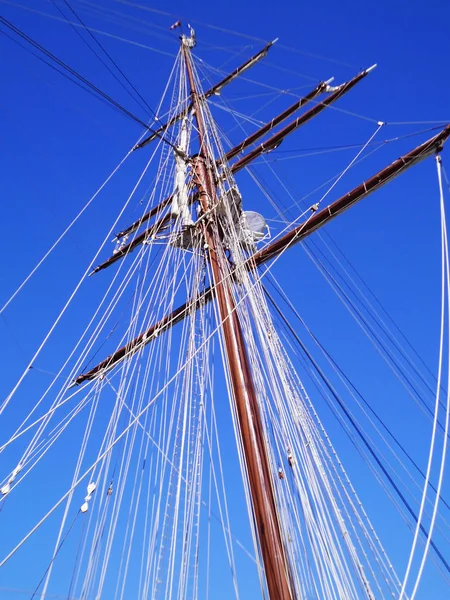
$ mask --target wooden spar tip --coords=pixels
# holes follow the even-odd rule
[[[443,130],[436,136],[437,140],[437,146],[435,150],[435,154],[441,152],[447,139],[450,137],[450,124],[447,124]]]
[[[324,82],[320,83],[315,89],[303,99],[291,106],[277,118],[273,119],[271,123],[267,124],[259,131],[266,130],[266,132],[271,129],[273,124],[280,122],[280,117],[285,118],[304,104],[303,100],[311,100],[319,93],[326,91],[331,92],[325,100],[316,104],[307,111],[296,118],[282,129],[273,135],[267,140],[243,156],[231,165],[230,169],[233,174],[243,169],[251,162],[262,154],[276,148],[284,139],[288,135],[306,123],[348,92],[363,79],[374,69],[376,65],[370,67],[360,72],[351,79],[337,86],[331,87]],[[225,158],[228,160],[234,155],[241,151],[248,144],[248,140],[252,141],[257,133],[243,141],[238,152],[234,152],[234,149],[228,152]]]
[[[450,123],[443,130],[408,153],[403,155],[386,167],[320,211],[315,210],[310,218],[301,223],[267,246],[252,256],[253,263],[258,266],[277,256],[280,252],[289,247],[300,242],[312,233],[347,210],[362,199],[367,197],[406,170],[432,155],[440,152],[445,142],[450,136]]]

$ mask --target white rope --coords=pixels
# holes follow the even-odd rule
[[[96,198],[99,194],[121,167],[132,152],[131,148],[123,159],[119,163],[99,188],[83,207],[81,210],[66,228],[36,265],[25,279],[13,293],[0,309],[0,315],[14,299],[40,267],[78,220]],[[96,257],[95,256],[92,262],[94,262]],[[138,139],[142,139],[143,135]]]
[[[426,474],[423,495],[420,507],[415,534],[399,600],[401,599],[405,589],[419,532],[425,500],[427,494],[432,462],[433,458],[439,408],[439,401],[441,390],[442,369],[446,304],[447,302],[447,321],[448,319],[448,305],[450,298],[450,274],[448,244],[444,197],[442,182],[442,174],[441,157],[437,155],[436,160],[440,198],[442,252],[441,256],[442,262],[441,329],[435,412]],[[436,518],[439,503],[444,471],[448,439],[450,408],[450,353],[447,346],[448,363],[447,368],[447,399],[445,425],[440,467],[435,500],[429,529],[422,558],[411,595],[410,600],[415,598],[424,568],[431,540]],[[447,344],[449,339],[450,328],[447,324]]]

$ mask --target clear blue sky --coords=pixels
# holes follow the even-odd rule
[[[337,106],[348,112],[330,111],[286,141],[270,158],[279,173],[299,198],[346,166],[357,150],[291,158],[320,148],[365,143],[381,120],[387,123],[376,139],[394,138],[450,122],[450,82],[448,77],[450,4],[443,2],[393,1],[253,2],[151,2],[151,7],[162,12],[140,10],[135,2],[104,0],[94,3],[73,0],[72,4],[89,25],[111,35],[96,35],[152,107],[156,106],[177,50],[177,36],[166,31],[175,19],[191,20],[198,34],[197,57],[224,71],[236,66],[270,39],[280,38],[270,55],[247,76],[280,88],[295,88],[299,95],[320,81],[335,75],[337,84],[353,76],[360,69],[378,62],[378,68]],[[0,33],[2,94],[0,98],[2,165],[0,304],[6,300],[138,137],[141,127],[69,82]],[[375,292],[432,370],[436,371],[440,292],[439,205],[434,161],[430,159],[331,224],[328,231]],[[393,428],[424,468],[430,424],[408,407],[409,399],[299,246],[279,263],[277,276],[315,333]],[[0,319],[1,395],[11,388],[88,263],[145,159],[139,156],[118,180],[113,194],[103,195]],[[0,1],[0,13],[144,120],[149,118],[122,90],[66,23],[18,6],[59,17],[54,5],[47,0]],[[374,485],[365,484],[364,466],[353,455],[352,447],[325,407],[319,403],[325,421],[359,488],[369,511],[402,576],[411,533],[392,516],[376,510],[385,503]],[[97,281],[89,280],[72,320],[39,360],[40,369],[57,370],[58,357],[68,351],[77,329],[107,285],[107,272]],[[331,200],[429,136],[431,132],[387,145],[339,184]],[[418,598],[438,600],[449,598],[448,586],[429,566]],[[238,182],[248,196],[248,205],[274,219],[274,210],[253,194],[248,177],[243,174]],[[134,16],[134,28],[125,27],[116,13],[108,22],[92,13],[94,4]],[[259,118],[268,118],[291,102],[281,95],[261,111]],[[230,100],[262,89],[245,83],[228,91]],[[235,105],[244,112],[254,110],[255,100]],[[449,542],[436,536],[445,555],[450,560]],[[236,143],[242,134],[236,129],[229,134]],[[136,217],[130,211],[123,219],[123,226]],[[286,206],[292,202],[280,191],[280,199]],[[31,382],[23,394],[35,393]],[[34,579],[22,587],[32,590]],[[46,382],[35,383],[39,391]]]

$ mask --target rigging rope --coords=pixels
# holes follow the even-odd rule
[[[439,502],[445,463],[448,438],[450,410],[450,352],[449,348],[450,328],[447,323],[447,332],[445,328],[446,312],[448,321],[448,306],[450,299],[450,271],[447,232],[442,178],[441,157],[437,155],[436,160],[440,199],[441,225],[441,318],[439,352],[436,396],[433,422],[428,461],[419,514],[406,570],[401,589],[399,600],[404,596],[415,552],[419,531],[422,527],[422,519],[428,490],[430,474],[433,461],[441,393],[441,381],[443,369],[445,337],[447,341],[446,349],[448,358],[447,373],[448,378],[447,387],[447,403],[444,436],[436,495],[430,526],[426,536],[426,542],[425,547],[410,599],[414,599],[421,579],[429,546],[433,546],[432,536]]]
[[[168,145],[175,149],[175,147],[170,141],[147,125],[147,124],[115,100],[68,65],[26,34],[7,19],[0,15],[0,22],[14,33],[27,42],[58,65],[84,85],[88,89],[96,93],[99,97],[107,102],[131,119],[143,127],[148,131],[154,134]]]

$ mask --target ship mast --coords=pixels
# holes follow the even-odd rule
[[[211,265],[213,280],[223,332],[225,353],[232,387],[232,394],[238,420],[242,447],[245,459],[256,529],[265,573],[270,600],[290,600],[295,598],[290,570],[284,547],[280,525],[277,512],[268,456],[256,392],[242,330],[232,292],[230,280],[224,248],[219,239],[216,222],[205,220],[203,231]],[[205,214],[218,202],[215,177],[212,168],[214,161],[207,144],[206,131],[201,104],[202,99],[195,82],[190,49],[193,39],[182,35],[182,48],[190,86],[192,104],[198,129],[200,150],[193,166],[193,177],[198,190],[201,213]]]
[[[268,261],[274,258],[286,249],[304,240],[310,235],[383,186],[393,179],[431,155],[441,151],[445,142],[450,136],[450,123],[440,132],[398,159],[323,209],[312,212],[311,216],[288,231],[283,235],[249,257],[246,262],[246,268],[253,271]],[[122,360],[131,356],[162,333],[186,318],[192,308],[197,308],[212,299],[213,288],[209,287],[197,299],[188,301],[160,320],[85,373],[80,374],[73,382],[78,385],[94,378],[117,365]],[[155,231],[161,226],[161,221],[153,226]]]
[[[219,204],[219,177],[217,171],[298,109],[323,92],[331,93],[326,99],[316,104],[265,141],[230,165],[229,170],[233,174],[247,167],[258,156],[277,147],[285,137],[317,115],[363,79],[373,68],[366,69],[344,84],[333,88],[329,86],[330,80],[321,83],[311,92],[221,157],[215,159],[209,147],[203,105],[209,95],[247,68],[266,53],[271,44],[206,93],[197,88],[191,49],[196,44],[192,36],[181,36],[181,50],[190,86],[190,99],[184,110],[162,127],[166,128],[190,113],[195,117],[199,140],[199,153],[190,159],[192,180],[196,190],[189,196],[188,203],[198,201],[200,218],[195,228],[203,237],[211,268],[212,285],[194,300],[188,301],[122,347],[86,373],[79,375],[73,384],[81,384],[114,367],[117,363],[133,354],[163,332],[185,318],[189,311],[217,297],[218,311],[223,336],[225,360],[228,371],[251,499],[254,522],[270,600],[295,600],[296,595],[291,567],[285,548],[276,505],[269,458],[255,385],[242,329],[233,295],[234,269],[226,257],[221,228],[215,217],[213,208]],[[299,242],[407,169],[440,150],[450,134],[450,124],[438,134],[398,159],[322,210],[316,205],[312,207],[310,216],[303,222],[293,227],[282,236],[247,258],[244,265],[250,272],[277,256],[286,249]],[[137,230],[143,222],[156,215],[157,220],[97,268],[93,272],[103,269],[126,255],[150,236],[167,227],[173,217],[170,212],[164,213],[173,199],[169,196],[125,230],[116,235],[120,238]],[[142,146],[154,139],[151,135]]]

